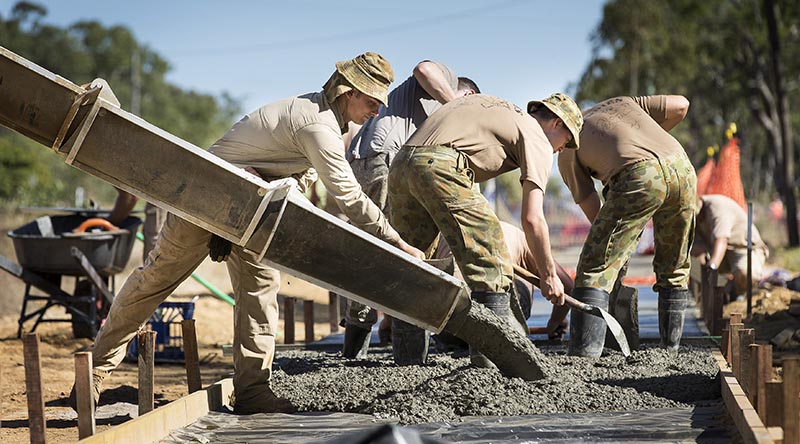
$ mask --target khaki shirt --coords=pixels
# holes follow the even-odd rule
[[[378,115],[367,120],[351,143],[347,155],[348,160],[369,158],[379,153],[395,153],[400,150],[406,141],[427,118],[443,105],[428,93],[412,75],[401,84],[390,92],[388,97],[389,105],[381,107]],[[433,61],[442,72],[444,77],[453,91],[458,90],[458,78],[447,66]]]
[[[474,94],[451,101],[430,116],[408,140],[407,145],[425,146],[436,145],[450,146],[467,155],[476,182],[482,182],[517,168],[521,170],[521,181],[528,180],[544,191],[546,187],[553,159],[553,149],[538,122],[532,117],[513,104],[497,97],[481,94]]]
[[[705,195],[701,197],[703,205],[696,218],[695,244],[709,253],[717,238],[728,238],[728,251],[746,249],[747,245],[747,214],[735,201],[723,195]],[[754,249],[768,250],[754,224],[753,226],[752,239]]]
[[[210,148],[210,152],[239,167],[252,167],[267,180],[290,177],[313,177],[314,170],[343,213],[357,226],[375,236],[396,245],[400,238],[381,211],[363,192],[345,158],[342,134],[343,119],[337,110],[328,103],[323,92],[317,92],[281,100],[264,106],[244,117],[237,123]]]
[[[596,190],[592,178],[599,179],[604,185],[624,168],[639,161],[676,155],[685,152],[679,142],[659,125],[667,119],[666,96],[649,96],[647,97],[618,97],[609,99],[599,103],[584,113],[584,125],[580,135],[580,149],[576,150],[566,149],[559,154],[558,164],[560,172],[576,203],[579,203]]]

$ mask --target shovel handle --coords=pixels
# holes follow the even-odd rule
[[[540,278],[529,271],[513,263],[513,267],[515,274],[536,286],[541,288],[540,282]],[[565,294],[565,304],[573,308],[586,312],[591,311],[591,307],[575,299],[570,294]]]

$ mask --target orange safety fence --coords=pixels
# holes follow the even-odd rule
[[[738,138],[732,137],[720,152],[720,156],[707,187],[704,194],[719,194],[727,196],[739,204],[742,208],[746,210],[746,203],[740,170],[740,149],[738,145]]]

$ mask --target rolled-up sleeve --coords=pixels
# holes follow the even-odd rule
[[[380,209],[362,190],[355,177],[349,164],[346,160],[342,136],[327,125],[319,123],[313,123],[299,129],[296,133],[299,145],[317,173],[330,195],[352,223],[361,229],[395,246],[400,242],[400,235],[393,229]]]

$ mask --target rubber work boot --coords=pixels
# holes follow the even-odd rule
[[[371,330],[354,325],[347,324],[345,327],[344,342],[342,353],[343,357],[349,359],[364,359],[366,358],[369,346],[371,334]]]
[[[510,303],[510,294],[506,292],[494,293],[496,292],[475,291],[470,294],[472,300],[483,305],[494,313],[500,318],[508,323],[511,328],[519,331],[519,323],[511,310]],[[495,364],[493,363],[483,354],[476,347],[470,346],[470,360],[472,365],[481,368],[496,368]]]
[[[532,295],[529,287],[527,287],[522,279],[515,277],[510,296],[510,307],[512,316],[509,318],[509,322],[517,321],[511,326],[518,327],[520,333],[526,337],[529,335],[529,329],[526,321],[531,317]]]
[[[601,356],[605,339],[607,326],[605,321],[600,317],[572,308],[569,323],[570,338],[568,355],[597,358]],[[600,289],[588,287],[578,287],[573,289],[573,297],[581,302],[599,307],[604,310],[608,310],[609,298],[609,293]]]
[[[267,389],[260,394],[254,397],[249,397],[245,400],[241,401],[234,399],[233,406],[233,410],[234,414],[245,415],[261,413],[292,413],[296,411],[295,406],[289,400],[277,396],[271,389]]]
[[[99,401],[102,383],[104,380],[110,373],[105,371],[97,370],[93,370],[93,375],[92,394],[94,401],[94,407],[97,408]],[[77,407],[76,388],[74,384],[68,397],[68,403],[71,408],[77,412]]]
[[[684,314],[688,301],[688,289],[682,288],[674,288],[670,289],[660,289],[658,300],[658,319],[660,342],[661,346],[666,348],[676,355],[679,346],[684,324]]]
[[[430,337],[429,333],[423,329],[401,320],[394,318],[392,319],[391,340],[394,360],[397,365],[405,366],[408,365],[422,365],[426,363],[428,352]]]

